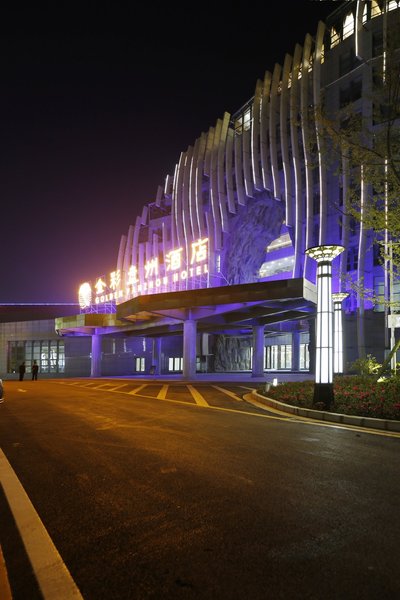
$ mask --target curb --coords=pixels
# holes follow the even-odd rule
[[[356,416],[303,408],[286,404],[262,395],[255,391],[250,394],[253,399],[261,403],[266,405],[294,415],[312,419],[340,424],[352,425],[369,428],[396,432],[400,432],[400,421]]]

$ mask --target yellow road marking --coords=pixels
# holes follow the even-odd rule
[[[108,391],[119,391],[121,388],[126,386],[128,384],[122,384],[115,386],[109,389]]]
[[[136,393],[148,385],[146,384],[142,384],[144,385],[139,386],[136,388],[128,392],[127,393],[131,395],[135,395]],[[122,393],[124,393],[123,391]]]
[[[97,385],[95,389],[106,389],[108,386],[108,388],[112,385],[114,384],[108,383],[102,383],[104,384]],[[112,389],[108,390],[108,391],[112,391],[110,390]]]
[[[242,401],[242,398],[241,398],[229,390],[227,390],[221,387],[214,385],[212,387],[231,397],[237,401]]]
[[[343,429],[360,433],[364,433],[386,437],[391,437],[400,439],[400,432],[391,432],[383,430],[377,430],[368,428],[317,420],[286,413],[277,409],[273,409],[255,401],[249,402],[269,412],[272,411],[278,415],[282,414],[282,416],[266,415],[248,411],[225,408],[209,405],[206,401],[193,386],[186,385],[187,388],[191,388],[190,391],[196,402],[196,406],[201,406],[222,412],[228,412],[260,418],[298,424],[309,425],[338,429]],[[189,402],[167,398],[160,398],[160,394],[163,394],[163,388],[157,397],[153,396],[139,395],[150,399],[164,399],[165,401],[190,406],[195,406]],[[116,390],[116,393],[127,394],[135,394],[148,384],[145,384],[129,392]],[[200,402],[198,402],[194,396],[193,392],[199,395]],[[225,393],[227,390],[213,386]],[[162,387],[168,388],[168,385]],[[237,396],[236,399],[241,399]]]
[[[203,396],[199,393],[197,389],[191,385],[187,385],[187,388],[190,392],[195,401],[197,405],[209,407],[210,406],[206,401]]]
[[[169,385],[163,385],[157,396],[157,399],[166,399],[166,397],[168,390]]]

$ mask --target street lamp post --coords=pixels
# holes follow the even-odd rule
[[[306,254],[317,261],[317,310],[316,333],[316,357],[315,366],[316,368],[314,390],[313,404],[323,403],[325,409],[329,410],[334,398],[333,387],[333,313],[332,288],[332,260],[345,250],[343,246],[335,245],[323,245],[321,246],[313,247],[306,250]]]
[[[339,293],[341,292],[332,294],[334,309],[334,373],[343,373],[344,369],[343,360],[343,326],[342,303],[349,295],[348,293]]]

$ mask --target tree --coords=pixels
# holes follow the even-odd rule
[[[371,233],[379,251],[383,267],[386,272],[390,269],[392,282],[400,277],[400,80],[399,76],[400,52],[400,11],[395,11],[387,23],[384,16],[383,55],[372,62],[373,66],[370,72],[370,96],[363,94],[363,113],[356,112],[354,102],[350,100],[344,104],[338,115],[331,115],[324,104],[314,108],[316,121],[320,124],[321,137],[325,152],[335,163],[338,174],[342,175],[346,169],[351,182],[342,210]],[[360,286],[358,281],[358,293],[360,293]]]

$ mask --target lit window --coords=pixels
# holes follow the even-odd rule
[[[340,37],[334,27],[332,27],[331,32],[331,48],[332,48],[339,44],[340,40]]]
[[[343,40],[351,36],[354,32],[354,15],[350,12],[345,18],[343,25]]]
[[[300,345],[300,357],[299,366],[300,370],[308,370],[309,368],[309,349],[308,344],[302,343]]]
[[[251,123],[251,112],[249,108],[244,114],[243,121],[243,126],[244,130],[246,130],[250,129]]]
[[[372,0],[371,3],[371,19],[375,17],[379,16],[383,13],[382,12],[377,1],[376,0]]]
[[[171,372],[183,371],[183,357],[170,357],[168,361],[168,370]]]
[[[298,73],[298,79],[301,79],[302,77],[302,65],[301,63]]]
[[[273,260],[268,262],[264,262],[261,267],[259,271],[259,277],[262,278],[270,277],[284,272],[290,272],[293,270],[294,262],[294,256],[293,255],[289,256],[283,257],[281,259]]]
[[[367,2],[364,6],[362,21],[364,25],[366,23],[368,19],[367,12]]]
[[[284,344],[280,345],[276,345],[266,346],[265,351],[265,368],[268,370],[290,370],[292,367],[292,346],[289,344]]]
[[[145,358],[143,357],[136,357],[135,362],[135,368],[136,372],[144,372],[145,370]]]

